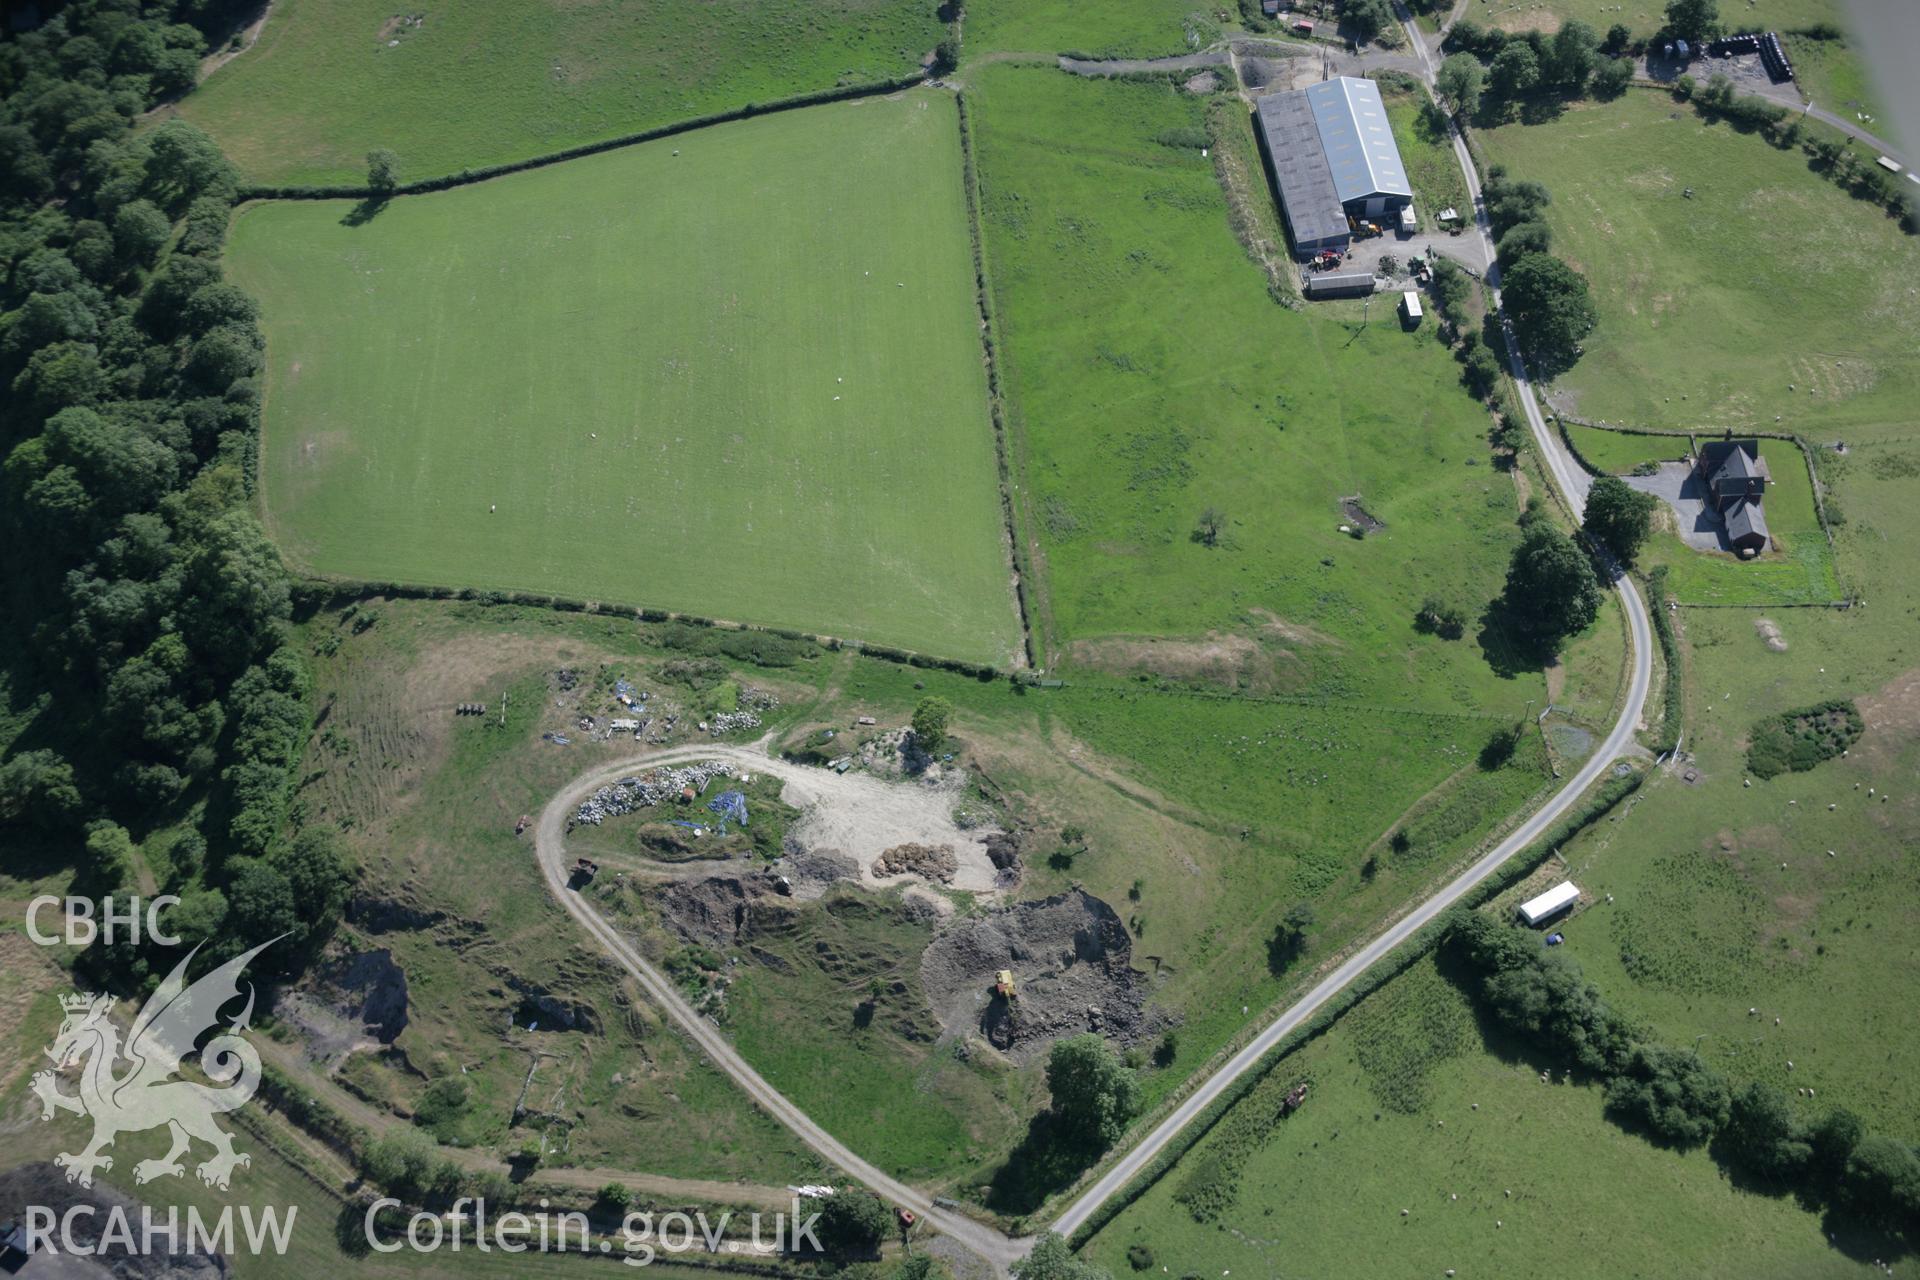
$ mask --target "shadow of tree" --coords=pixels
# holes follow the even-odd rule
[[[1557,656],[1552,646],[1524,628],[1505,593],[1489,602],[1482,612],[1476,640],[1491,669],[1500,677],[1511,679],[1527,673],[1543,671],[1555,661]]]
[[[352,207],[341,219],[341,225],[349,227],[360,227],[370,222],[389,205],[392,197],[388,194],[370,194]]]
[[[1027,1134],[989,1180],[987,1206],[1001,1213],[1026,1214],[1038,1208],[1047,1198],[1068,1186],[1092,1163],[1097,1153],[1086,1152],[1060,1132],[1052,1111],[1043,1111],[1030,1121]]]

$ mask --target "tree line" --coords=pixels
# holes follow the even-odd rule
[[[1920,1228],[1920,1155],[1900,1138],[1870,1133],[1859,1116],[1843,1108],[1830,1108],[1816,1116],[1802,1115],[1787,1091],[1756,1081],[1739,1090],[1694,1052],[1658,1043],[1650,1030],[1613,1009],[1564,952],[1544,948],[1537,934],[1479,912],[1456,909],[1449,923],[1446,951],[1470,973],[1469,992],[1493,1020],[1541,1055],[1604,1080],[1606,1107],[1620,1122],[1661,1142],[1684,1148],[1708,1144],[1714,1157],[1776,1191],[1828,1206],[1879,1230],[1909,1236]]]
[[[0,568],[7,615],[0,656],[25,726],[0,756],[0,826],[78,869],[77,888],[97,897],[129,885],[143,856],[160,887],[184,897],[171,923],[221,955],[290,931],[296,938],[269,955],[290,964],[324,940],[344,904],[349,870],[332,831],[290,821],[293,769],[310,731],[310,672],[290,636],[290,578],[249,507],[258,431],[263,342],[255,300],[223,278],[220,259],[239,176],[211,139],[179,119],[136,132],[138,117],[191,86],[209,34],[229,31],[235,14],[217,0],[76,0],[36,28],[0,40],[0,378],[11,391],[0,411],[0,522],[15,553]],[[134,986],[147,978],[146,956],[127,946],[90,950],[85,960],[103,978]]]

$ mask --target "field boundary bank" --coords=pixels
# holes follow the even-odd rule
[[[1106,1200],[1073,1232],[1068,1244],[1077,1251],[1141,1197],[1201,1143],[1227,1115],[1283,1061],[1329,1030],[1359,1003],[1433,952],[1447,931],[1452,910],[1476,910],[1532,874],[1558,853],[1560,846],[1609,814],[1639,790],[1649,774],[1638,770],[1625,779],[1604,778],[1587,801],[1484,880],[1445,913],[1422,928],[1386,958],[1372,966],[1313,1013],[1312,1017],[1277,1043],[1169,1142],[1139,1174]],[[1082,1175],[1082,1182],[1098,1170]]]
[[[308,200],[351,199],[381,201],[400,196],[432,193],[681,135],[718,125],[835,103],[889,95],[926,84],[931,76],[924,70],[910,76],[820,90],[762,103],[750,102],[736,108],[681,120],[517,161],[461,170],[456,173],[396,184],[392,189],[382,191],[367,185],[242,185],[235,194],[234,204],[257,200]]]
[[[1109,699],[1139,697],[1185,697],[1199,700],[1256,705],[1303,707],[1360,714],[1412,716],[1420,718],[1469,722],[1507,723],[1510,718],[1497,713],[1396,706],[1327,698],[1313,698],[1291,695],[1220,691],[1179,686],[1172,687],[1108,688],[1078,684],[1069,681],[1062,685],[1088,697]]]
[[[295,593],[311,606],[338,605],[374,597],[467,603],[488,607],[524,607],[647,623],[673,622],[720,631],[766,634],[793,641],[815,644],[829,652],[851,652],[907,666],[941,670],[989,681],[1012,675],[993,665],[771,625],[719,619],[693,613],[660,609],[617,602],[593,601],[540,593],[367,580],[307,576],[296,578]]]
[[[1002,450],[1007,468],[1008,532],[1014,538],[1013,561],[1020,578],[1017,591],[1022,610],[1029,669],[1040,670],[1051,666],[1055,640],[1050,599],[1035,562],[1038,540],[1033,534],[1033,514],[1027,505],[1027,492],[1013,485],[1014,478],[1025,474],[1027,451],[1022,416],[1008,391],[1003,369],[1012,359],[1003,332],[999,311],[994,305],[994,283],[987,245],[972,108],[967,88],[957,90],[970,231],[974,238],[979,305],[984,320],[990,383],[990,409],[994,416],[997,443]]]
[[[981,339],[988,386],[989,415],[995,442],[1000,500],[1010,563],[1014,576],[1014,596],[1020,624],[1026,665],[1030,670],[1041,666],[1033,633],[1036,610],[1028,598],[1035,580],[1029,557],[1023,552],[1022,523],[1015,503],[1013,477],[1016,473],[998,365],[998,327],[992,306],[981,216],[977,169],[967,94],[962,88],[955,93],[963,169],[962,176],[975,283],[975,300],[981,323]]]

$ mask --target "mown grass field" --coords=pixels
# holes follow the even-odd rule
[[[842,85],[887,80],[911,74],[943,35],[932,4],[912,0],[587,0],[583,3],[495,0],[430,10],[401,9],[377,0],[277,0],[255,47],[228,62],[180,105],[180,112],[213,135],[251,181],[279,184],[363,181],[368,151],[385,146],[399,155],[403,177],[417,179],[531,157],[668,123]],[[397,19],[422,16],[418,26]]]
[[[1860,47],[1859,37],[1847,36],[1839,39],[1817,40],[1785,36],[1784,43],[1793,62],[1796,83],[1813,103],[1850,120],[1856,120],[1877,137],[1893,139],[1897,133],[1894,122],[1885,115],[1878,86],[1874,83]],[[1859,120],[1863,114],[1871,119]]]
[[[1804,155],[1702,120],[1660,92],[1636,91],[1611,104],[1576,104],[1551,124],[1505,126],[1482,134],[1487,153],[1516,176],[1542,181],[1555,197],[1548,216],[1559,252],[1588,275],[1602,318],[1579,363],[1555,388],[1556,398],[1587,419],[1700,431],[1776,424],[1823,441],[1869,425],[1905,421],[1920,386],[1920,323],[1905,284],[1920,266],[1920,246],[1881,211],[1854,200],[1808,166]]]
[[[1230,1112],[1204,1141],[1090,1242],[1085,1255],[1119,1275],[1130,1275],[1128,1248],[1145,1245],[1158,1267],[1200,1275],[1510,1275],[1550,1273],[1565,1277],[1787,1275],[1813,1277],[1866,1275],[1866,1264],[1828,1246],[1821,1220],[1791,1201],[1734,1189],[1703,1150],[1683,1153],[1655,1146],[1607,1121],[1597,1086],[1539,1083],[1539,1066],[1501,1040],[1487,1040],[1463,996],[1428,959],[1375,993],[1326,1034],[1280,1062],[1270,1085],[1311,1084],[1303,1110],[1273,1126],[1264,1141],[1233,1133],[1255,1122],[1249,1103]],[[1216,1223],[1200,1224],[1176,1197],[1184,1187],[1225,1172],[1231,1206]],[[1220,1164],[1235,1141],[1252,1149],[1238,1166]]]
[[[966,231],[955,106],[945,95],[918,93],[749,121],[432,195],[398,198],[363,226],[346,225],[347,201],[252,205],[237,219],[228,256],[234,277],[262,301],[270,347],[263,476],[267,520],[293,563],[320,574],[572,595],[797,627],[968,658],[1007,661],[1018,649]]]
[[[1558,427],[1579,457],[1605,474],[1627,476],[1640,464],[1678,460],[1688,455],[1689,443],[1687,437],[1645,435],[1611,431],[1562,422]],[[1785,451],[1792,447],[1782,441],[1776,448]]]
[[[1205,7],[1188,0],[1121,0],[1117,3],[1088,6],[1068,0],[976,0],[965,7],[965,37],[968,56],[999,52],[1043,54],[1071,53],[1119,57],[1153,57],[1190,51],[1196,33],[1204,44],[1218,37],[1218,25]]]
[[[1500,678],[1476,641],[1450,644],[1416,634],[1413,617],[1428,594],[1458,601],[1472,617],[1497,593],[1516,531],[1512,480],[1491,465],[1485,412],[1458,387],[1458,367],[1428,331],[1412,333],[1355,302],[1288,311],[1268,298],[1262,274],[1235,242],[1212,162],[1182,141],[1202,124],[1204,104],[1163,84],[1090,81],[1039,68],[995,65],[975,76],[985,226],[1012,417],[1026,458],[1026,499],[1043,564],[1053,637],[1071,661],[1108,670],[1190,671],[1267,644],[1286,650],[1281,666],[1250,681],[1283,691],[1450,711],[1517,710],[1538,688],[1536,677]],[[1339,529],[1352,521],[1340,503],[1355,496],[1384,527],[1359,542]],[[1209,506],[1227,517],[1216,546],[1196,538],[1197,521]],[[1142,636],[1177,637],[1187,648],[1141,645]]]

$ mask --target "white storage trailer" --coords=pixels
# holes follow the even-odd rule
[[[1518,909],[1519,916],[1528,926],[1536,926],[1548,919],[1570,908],[1579,899],[1579,890],[1571,881],[1562,883],[1521,904]]]

